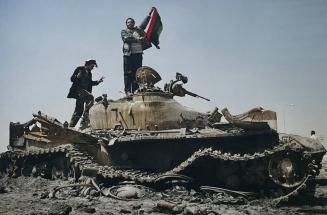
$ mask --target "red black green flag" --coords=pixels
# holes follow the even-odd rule
[[[147,30],[146,35],[146,39],[153,44],[158,48],[160,48],[159,45],[159,37],[163,29],[163,24],[162,26],[161,18],[156,8],[154,7],[153,6],[152,10],[150,22],[149,28]]]

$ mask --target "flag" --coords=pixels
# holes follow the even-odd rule
[[[159,46],[159,37],[163,29],[163,24],[162,26],[161,18],[156,8],[154,7],[153,6],[150,20],[150,24],[148,28],[145,36],[147,40],[148,41],[155,45],[157,48],[161,48]]]

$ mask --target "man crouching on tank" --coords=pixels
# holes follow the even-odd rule
[[[99,84],[99,83],[103,82],[104,77],[101,77],[99,80],[95,81],[92,80],[92,71],[97,65],[96,60],[85,60],[85,66],[81,66],[77,67],[71,77],[72,85],[66,98],[72,98],[76,99],[76,103],[74,112],[71,119],[69,126],[74,128],[75,126],[83,114],[82,120],[80,123],[80,128],[83,129],[89,126],[89,110],[94,102],[94,98],[92,94],[92,87]],[[85,104],[85,109],[84,107]]]

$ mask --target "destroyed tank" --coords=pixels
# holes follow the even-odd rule
[[[178,180],[187,182],[205,189],[204,185],[217,186],[235,190],[253,191],[280,196],[291,195],[304,188],[319,174],[322,158],[326,152],[321,143],[317,140],[296,135],[277,133],[277,115],[273,111],[256,108],[239,115],[232,115],[226,107],[220,112],[216,107],[212,112],[204,113],[198,112],[183,106],[173,98],[188,95],[208,100],[208,99],[186,90],[183,86],[189,79],[178,72],[175,79],[166,84],[163,90],[154,85],[162,79],[157,72],[149,67],[140,67],[137,72],[136,78],[139,86],[135,93],[115,101],[107,99],[106,95],[95,98],[96,102],[90,110],[90,127],[83,130],[76,130],[68,127],[68,122],[61,123],[57,120],[41,113],[35,114],[32,120],[24,124],[10,123],[10,143],[7,152],[0,154],[0,170],[13,176],[26,175],[40,175],[50,178],[63,178],[71,176],[77,179],[82,176],[92,177],[107,184],[114,184],[123,181],[132,181],[144,185],[156,185]],[[223,116],[227,122],[220,121]]]

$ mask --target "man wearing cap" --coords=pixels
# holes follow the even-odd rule
[[[135,82],[136,77],[135,77],[137,69],[142,66],[143,55],[143,51],[151,46],[151,44],[145,40],[145,35],[144,31],[151,18],[150,16],[152,9],[149,14],[143,21],[140,26],[135,26],[135,20],[132,18],[127,18],[125,23],[127,28],[121,31],[121,35],[123,42],[123,54],[124,74],[125,94],[133,93],[136,89],[137,91],[138,86]]]
[[[81,66],[77,67],[71,77],[72,85],[66,98],[72,98],[76,99],[76,103],[74,112],[71,119],[69,126],[74,128],[78,121],[83,114],[82,120],[80,124],[82,129],[88,127],[89,121],[89,110],[94,102],[94,98],[92,94],[92,87],[99,84],[99,83],[103,82],[104,77],[101,77],[99,80],[95,81],[92,80],[92,75],[91,71],[97,66],[96,60],[85,60],[85,66]],[[84,107],[85,104],[85,109]]]

